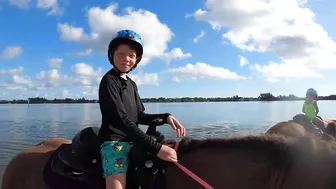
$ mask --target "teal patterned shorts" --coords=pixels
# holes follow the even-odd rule
[[[114,141],[105,141],[100,147],[100,151],[102,159],[103,177],[106,178],[107,176],[122,173],[126,173],[128,168],[128,155],[130,151],[133,146],[133,144],[128,142]]]

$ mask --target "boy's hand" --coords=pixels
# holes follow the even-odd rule
[[[178,137],[185,136],[185,127],[181,124],[180,123],[176,118],[171,115],[169,117],[168,115],[167,122],[167,123],[171,125],[171,126],[177,133],[177,135]]]
[[[160,150],[157,155],[159,158],[165,161],[172,162],[177,162],[177,155],[176,151],[168,146],[164,145],[163,144]]]

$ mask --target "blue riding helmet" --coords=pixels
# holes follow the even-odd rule
[[[143,55],[143,41],[140,35],[137,33],[135,31],[126,29],[127,30],[120,30],[116,35],[111,41],[109,44],[108,49],[108,57],[111,64],[117,69],[113,61],[113,55],[116,48],[117,47],[121,44],[127,44],[135,48],[137,53],[137,58],[136,63],[128,72],[134,69],[141,60]],[[121,72],[120,69],[119,72]]]
[[[313,96],[316,101],[318,96],[318,95],[316,90],[312,88],[309,88],[306,93],[306,96]]]

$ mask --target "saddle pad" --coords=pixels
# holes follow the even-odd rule
[[[59,148],[55,150],[51,157],[46,164],[45,169],[44,167],[43,177],[45,182],[50,188],[51,189],[104,189],[105,187],[106,186],[100,187],[98,188],[91,185],[82,181],[76,180],[70,177],[67,177],[60,174],[56,172],[52,169],[52,164],[56,162],[53,161],[57,161],[57,153],[71,144],[62,144]]]

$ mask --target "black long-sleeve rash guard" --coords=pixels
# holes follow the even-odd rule
[[[157,142],[140,129],[137,124],[143,124],[148,125],[153,120],[157,118],[161,118],[166,121],[169,114],[147,114],[139,96],[137,87],[134,81],[127,77],[127,80],[123,79],[115,70],[112,69],[104,75],[99,86],[99,101],[102,118],[102,123],[99,134],[101,142],[114,140],[115,141],[124,141],[133,142],[143,147],[143,149],[149,152],[157,154],[161,148],[161,144]]]

